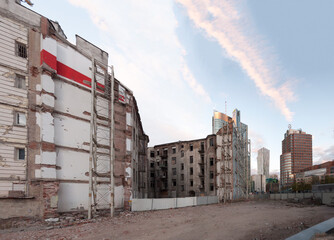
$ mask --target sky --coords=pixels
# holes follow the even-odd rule
[[[75,34],[81,36],[109,53],[109,64],[114,66],[115,77],[133,91],[138,104],[144,130],[150,139],[149,146],[176,141],[203,138],[212,132],[212,115],[214,109],[232,116],[232,111],[236,108],[241,111],[241,121],[248,125],[252,149],[252,158],[251,163],[252,173],[256,173],[257,149],[264,147],[270,150],[270,172],[275,173],[279,172],[281,148],[281,143],[290,123],[293,129],[301,129],[313,136],[313,165],[334,159],[334,27],[334,0],[271,0],[232,0],[141,0],[108,1],[104,0],[65,0],[51,1],[33,0],[33,7],[28,7],[52,20],[59,22],[69,41],[75,44]]]

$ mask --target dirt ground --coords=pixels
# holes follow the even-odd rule
[[[334,208],[325,206],[313,206],[288,203],[284,201],[253,201],[232,203],[224,205],[220,204],[204,206],[190,207],[186,208],[134,213],[131,212],[123,213],[114,218],[99,218],[93,222],[76,224],[68,227],[52,225],[47,225],[37,222],[24,228],[13,228],[5,230],[0,230],[0,239],[112,239],[134,239],[138,240],[163,239],[180,239],[184,240],[203,239],[240,239],[242,240],[283,239],[325,220],[334,217]]]

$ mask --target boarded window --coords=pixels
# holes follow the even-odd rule
[[[127,151],[131,151],[131,146],[132,148],[131,143],[132,145],[132,140],[127,138],[126,141],[126,149]]]
[[[15,115],[14,124],[17,125],[22,126],[26,126],[26,118],[25,113],[19,112],[15,112],[14,117]]]
[[[15,87],[18,88],[22,89],[26,89],[26,81],[25,76],[24,76],[17,74],[16,73],[15,80]]]
[[[127,111],[126,116],[126,124],[130,126],[132,126],[132,118],[131,113],[128,113]]]
[[[184,157],[184,151],[182,149],[181,153],[181,157]]]
[[[18,160],[25,160],[25,148],[15,148],[15,158]]]
[[[120,85],[119,86],[119,102],[124,103],[126,103],[125,94],[125,88]]]
[[[27,49],[25,44],[18,42],[16,42],[16,55],[23,58],[27,58]]]
[[[181,185],[181,191],[184,191],[184,185]]]
[[[213,143],[213,138],[210,138],[209,143],[210,141],[210,146],[211,146],[215,145]]]

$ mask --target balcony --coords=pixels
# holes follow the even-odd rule
[[[201,148],[197,151],[201,154],[204,154],[205,151],[204,148]]]

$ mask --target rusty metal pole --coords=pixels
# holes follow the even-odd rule
[[[95,122],[94,124],[95,98],[95,62],[93,58],[92,61],[92,67],[91,72],[92,70],[91,87],[91,110],[90,129],[90,147],[89,166],[89,184],[88,203],[88,219],[92,219],[92,199],[93,191],[92,187],[93,181],[92,183],[93,177],[92,170],[93,160],[93,143],[94,127]]]
[[[111,99],[110,103],[111,107],[110,122],[111,120],[110,129],[110,151],[111,155],[110,164],[110,213],[112,218],[114,215],[114,69],[112,65],[111,67],[111,87],[110,85],[111,91]]]

